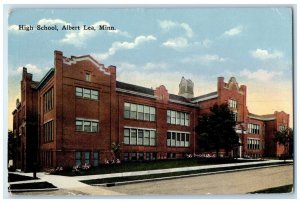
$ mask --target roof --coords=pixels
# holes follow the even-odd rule
[[[196,102],[210,99],[213,97],[218,96],[218,92],[216,91],[214,92],[208,93],[204,95],[198,96],[191,99],[192,102]]]
[[[116,87],[122,89],[136,92],[149,95],[154,96],[154,90],[152,89],[140,86],[131,84],[118,81],[116,81]]]
[[[182,96],[180,96],[173,94],[169,94],[169,99],[183,102],[191,103],[191,101]]]
[[[51,68],[41,80],[36,86],[35,88],[37,89],[43,87],[44,83],[45,84],[53,77],[55,70],[54,68]]]
[[[273,114],[257,115],[252,113],[248,113],[248,117],[251,118],[259,120],[267,121],[270,120],[275,120],[275,115]]]

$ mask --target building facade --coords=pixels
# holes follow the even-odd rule
[[[240,137],[241,146],[236,150],[236,154],[241,157],[280,156],[283,152],[282,147],[274,143],[274,132],[289,125],[289,115],[283,112],[276,112],[270,115],[256,115],[248,112],[246,103],[247,89],[245,85],[239,86],[234,76],[226,84],[223,77],[218,78],[217,85],[217,91],[205,95],[194,97],[193,82],[182,77],[179,87],[178,95],[168,93],[167,89],[162,85],[154,89],[121,82],[116,80],[116,66],[105,67],[88,55],[77,57],[65,57],[61,51],[54,51],[54,67],[38,82],[32,80],[32,76],[24,67],[21,84],[21,101],[17,102],[16,108],[13,112],[13,130],[19,141],[16,167],[26,171],[32,170],[33,163],[38,163],[41,168],[50,168],[58,166],[72,166],[88,163],[94,166],[107,162],[113,158],[111,147],[113,143],[122,145],[119,158],[123,161],[181,158],[188,154],[198,154],[199,150],[195,129],[200,115],[209,112],[209,108],[215,104],[227,103],[233,112],[237,123],[236,130]]]

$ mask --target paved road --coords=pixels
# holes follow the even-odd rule
[[[201,176],[177,179],[133,184],[123,185],[107,188],[107,189],[124,194],[137,195],[143,195],[147,194],[152,195],[157,195],[161,194],[168,195],[180,195],[187,194],[185,195],[208,194],[242,194],[268,188],[291,184],[293,184],[293,164],[288,166],[272,167],[268,168],[227,173],[221,174]]]

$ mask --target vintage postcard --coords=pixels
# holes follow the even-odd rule
[[[79,195],[103,197],[105,196],[136,195],[153,198],[165,195],[192,195],[202,199],[204,195],[240,195],[268,193],[293,195],[294,182],[293,95],[293,32],[295,9],[291,6],[222,7],[200,6],[180,7],[112,7],[58,8],[52,7],[36,8],[7,6],[7,11],[8,85],[8,147],[6,189],[8,198],[21,197],[51,197],[60,196],[71,197]]]

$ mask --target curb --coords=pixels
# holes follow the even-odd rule
[[[258,169],[265,168],[276,167],[289,165],[293,165],[293,163],[284,163],[286,164],[281,163],[280,164],[268,165],[262,166],[246,167],[248,168],[233,169],[223,170],[210,172],[206,172],[200,173],[202,172],[192,174],[182,175],[173,176],[156,178],[149,179],[135,180],[129,181],[115,182],[109,183],[93,184],[90,185],[94,186],[100,186],[111,187],[121,185],[131,184],[138,183],[149,182],[167,180],[176,179],[190,177],[200,176],[209,175],[226,173],[242,171]]]

